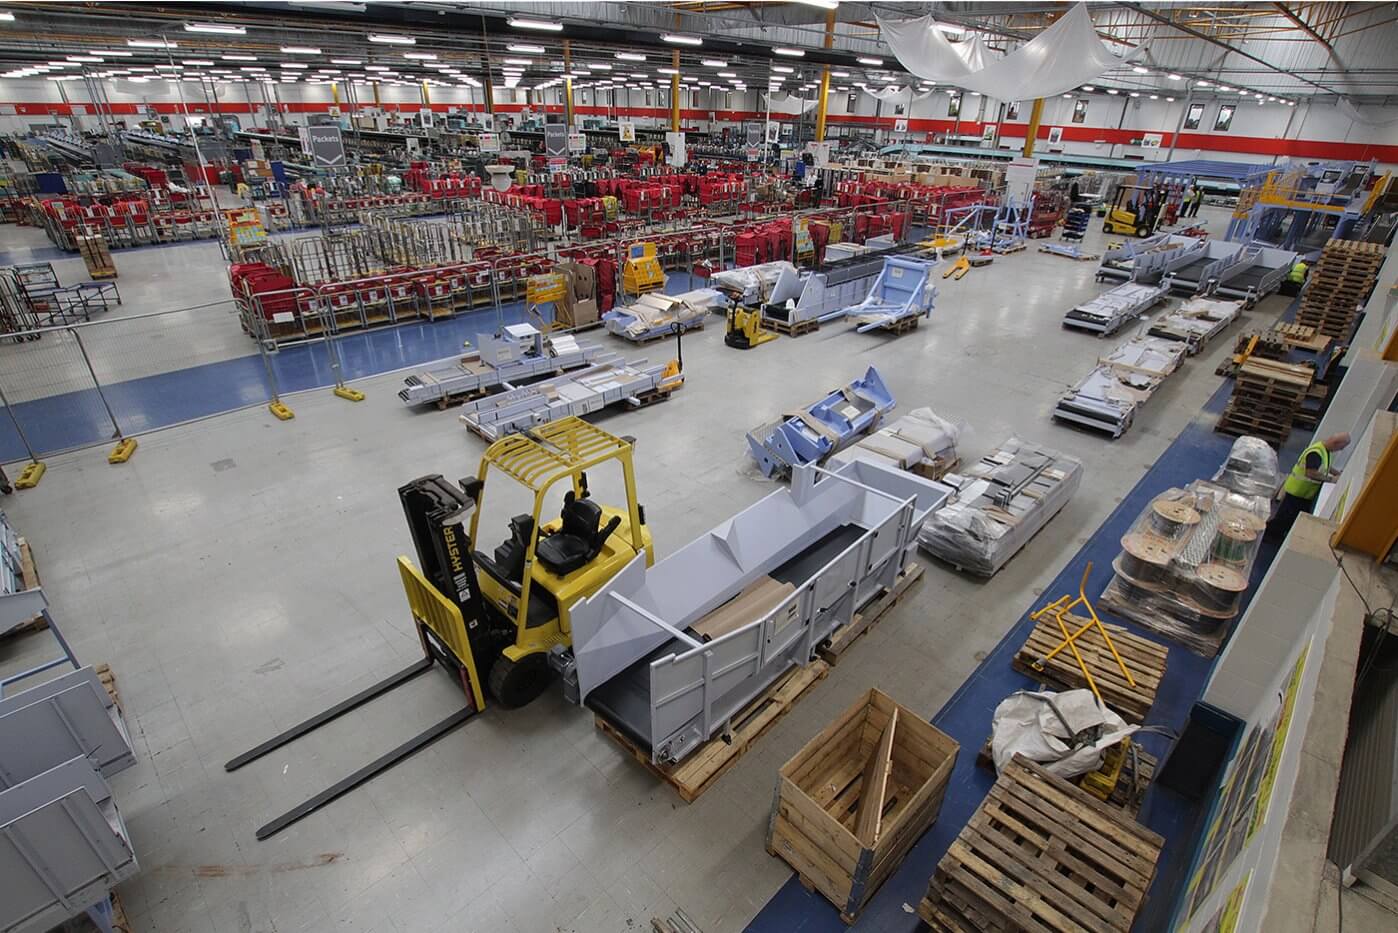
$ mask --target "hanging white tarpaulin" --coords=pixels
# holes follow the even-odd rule
[[[889,86],[884,88],[870,88],[866,87],[861,89],[865,93],[881,101],[896,103],[908,103],[910,88],[904,87]],[[923,92],[914,92],[910,98],[914,101],[921,100],[932,95],[935,91],[925,91]]]
[[[815,107],[817,101],[813,98],[808,100],[786,93],[768,93],[770,106],[781,108],[782,112],[791,112],[786,108],[794,103],[799,108],[798,112],[804,113]]]
[[[999,59],[993,59],[978,36],[953,44],[931,16],[908,20],[892,20],[878,16],[880,32],[902,66],[918,77],[935,82],[954,85],[1002,100],[1023,100],[1056,95],[1075,88],[1144,54],[1140,47],[1124,58],[1117,57],[1098,37],[1085,4],[1079,3],[1057,22],[1029,42]]]

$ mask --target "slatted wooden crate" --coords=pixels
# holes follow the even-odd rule
[[[850,924],[923,833],[936,820],[959,748],[955,741],[877,689],[872,689],[806,745],[781,768],[769,825],[768,852],[792,865],[806,887],[818,891],[838,908],[842,920]]]
[[[1129,722],[1142,723],[1150,710],[1165,672],[1168,651],[1166,647],[1131,633],[1119,626],[1107,625],[1113,643],[1135,682],[1134,686],[1128,683],[1103,639],[1094,626],[1074,641],[1107,705]],[[1071,650],[1065,648],[1047,662],[1042,671],[1034,669],[1034,664],[1054,650],[1063,640],[1062,630],[1052,618],[1046,617],[1039,621],[1012,660],[1013,667],[1060,690],[1087,688],[1087,681]],[[1087,622],[1085,618],[1069,615],[1065,619],[1071,631],[1075,631]]]
[[[1055,930],[1060,933],[1128,931],[1142,907],[1164,842],[1161,837],[1019,755],[1008,766],[941,861],[916,912],[935,931]]]

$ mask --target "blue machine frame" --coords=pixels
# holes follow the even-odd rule
[[[883,415],[894,408],[896,401],[876,369],[870,366],[863,377],[832,391],[819,400],[776,422],[762,425],[748,432],[747,439],[750,452],[765,476],[788,475],[794,466],[816,463],[851,443],[858,437],[876,429]]]
[[[887,258],[880,273],[870,288],[868,295],[860,302],[830,313],[819,319],[824,322],[846,317],[857,321],[856,331],[862,333],[878,328],[889,328],[906,319],[918,317],[929,317],[937,294],[931,274],[936,263],[901,256]]]

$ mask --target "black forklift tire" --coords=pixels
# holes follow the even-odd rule
[[[497,704],[506,709],[520,708],[535,700],[548,688],[553,676],[549,667],[546,654],[540,652],[525,656],[516,662],[503,655],[497,657],[491,666],[488,678],[489,692]]]

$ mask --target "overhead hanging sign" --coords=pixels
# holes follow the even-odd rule
[[[755,123],[748,123],[745,128],[746,145],[749,147],[760,147],[763,143],[763,129],[761,124]]]
[[[551,124],[544,125],[544,133],[545,155],[551,159],[566,159],[568,154],[568,127],[563,123]]]
[[[337,167],[345,165],[346,157],[341,128],[336,125],[305,126],[303,136],[303,147],[311,158],[314,165],[326,167]]]

